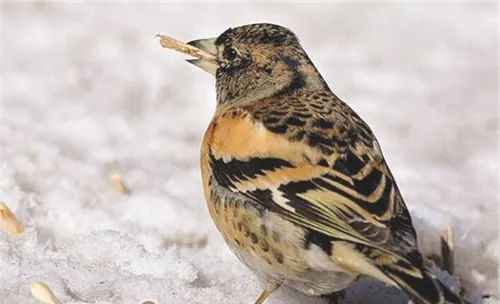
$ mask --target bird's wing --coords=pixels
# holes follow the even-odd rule
[[[301,226],[323,234],[334,240],[341,240],[381,250],[404,259],[416,249],[416,236],[410,218],[395,182],[385,162],[375,139],[366,125],[353,119],[360,119],[356,115],[348,119],[333,121],[335,112],[317,116],[317,112],[310,117],[306,117],[311,110],[292,113],[288,117],[285,111],[268,111],[261,109],[228,108],[219,110],[206,133],[202,150],[202,169],[205,180],[212,179],[221,187],[231,192],[237,193]],[[362,129],[355,129],[358,124]]]

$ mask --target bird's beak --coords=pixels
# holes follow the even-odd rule
[[[217,55],[217,50],[215,46],[215,42],[216,38],[201,39],[188,42],[187,44],[195,47],[203,51],[215,56]],[[215,77],[218,66],[217,60],[205,59],[188,59],[187,61],[192,64],[202,69]]]

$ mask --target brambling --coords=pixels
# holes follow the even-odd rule
[[[225,241],[239,259],[267,284],[254,304],[262,303],[281,286],[287,286],[310,295],[325,295],[342,291],[362,276],[367,276],[404,290],[416,304],[467,303],[447,288],[425,269],[410,215],[376,138],[367,124],[345,103],[333,93],[300,44],[295,34],[286,28],[271,24],[252,24],[228,29],[216,38],[196,40],[188,44],[214,56],[187,60],[216,77],[217,106],[215,114],[206,131],[201,148],[201,168],[204,191],[210,215]]]

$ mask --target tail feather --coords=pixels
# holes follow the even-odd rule
[[[438,283],[440,288],[443,293],[445,300],[451,303],[463,303],[470,304],[469,302],[464,299],[460,296],[451,291],[451,290],[438,280],[436,278],[436,280]]]
[[[397,256],[388,254],[384,251],[374,249],[362,250],[346,242],[335,242],[333,245],[332,257],[335,263],[350,272],[362,274],[379,280],[387,284],[398,286],[405,291],[416,304],[443,304],[447,303],[460,304],[471,304],[453,292],[447,287],[436,279],[433,275],[424,269],[421,257],[417,250],[407,255],[410,259],[403,259]]]
[[[379,268],[408,294],[415,304],[443,304],[447,303],[460,304],[470,304],[464,299],[458,295],[457,295],[427,271],[414,268],[411,270],[405,269],[396,264],[385,265]]]

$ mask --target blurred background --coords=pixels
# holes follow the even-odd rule
[[[249,23],[268,22],[287,26],[297,34],[307,52],[334,92],[356,110],[375,132],[410,209],[433,209],[456,219],[456,225],[470,227],[466,233],[481,236],[486,254],[499,251],[491,247],[498,234],[498,32],[497,3],[342,3],[204,4],[88,2],[78,3],[37,1],[23,3],[1,2],[0,196],[18,215],[36,237],[32,250],[56,249],[85,234],[111,230],[128,234],[149,251],[156,252],[171,245],[210,249],[214,255],[226,252],[205,210],[198,167],[200,140],[215,108],[214,79],[184,61],[184,56],[161,48],[155,35],[161,33],[186,41],[218,35],[228,28]],[[108,175],[119,171],[131,194],[121,197],[109,186]],[[498,259],[493,269],[490,264],[482,266],[484,282],[497,277]],[[2,290],[16,299],[17,288],[13,282]],[[50,268],[55,277],[64,277],[56,266]],[[42,277],[48,270],[42,267],[36,274]]]

